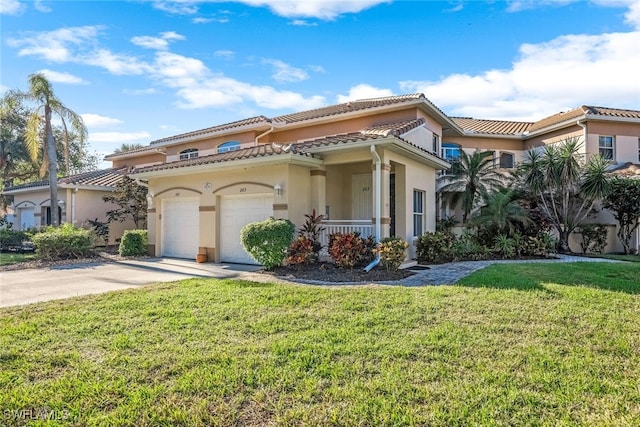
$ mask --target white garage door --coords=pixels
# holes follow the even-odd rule
[[[20,225],[19,229],[24,230],[34,227],[35,225],[34,207],[29,207],[25,208],[20,208]]]
[[[180,258],[195,259],[198,252],[199,242],[199,198],[176,198],[162,200],[162,256]]]
[[[220,251],[221,261],[226,262],[253,264],[257,264],[244,249],[241,243],[240,237],[241,229],[247,224],[269,218],[273,215],[273,198],[270,194],[269,196],[261,196],[223,197],[221,205],[220,242],[221,246]]]

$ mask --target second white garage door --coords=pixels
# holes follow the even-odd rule
[[[162,256],[180,258],[195,259],[198,252],[199,240],[199,198],[176,198],[162,200]]]
[[[253,222],[261,221],[270,217],[273,215],[273,197],[270,195],[262,196],[231,196],[222,198],[221,206],[220,225],[220,253],[221,261],[226,262],[253,264],[257,264],[244,249],[241,243],[240,237],[241,229],[246,225]]]

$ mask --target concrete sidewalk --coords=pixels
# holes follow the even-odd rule
[[[260,269],[260,266],[228,264],[197,263],[187,260],[163,258],[152,258],[141,260],[131,260],[101,263],[102,262],[58,266],[49,268],[18,270],[0,272],[0,307],[12,306],[84,295],[101,293],[116,290],[139,287],[150,283],[165,282],[197,277],[208,278],[232,278],[241,276],[245,273]]]

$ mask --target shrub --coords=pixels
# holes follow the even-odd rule
[[[109,231],[109,224],[105,222],[101,222],[97,218],[94,220],[87,219],[89,225],[98,238],[100,239],[102,244],[106,245],[108,243]]]
[[[427,232],[418,238],[417,245],[417,257],[419,262],[436,263],[442,263],[451,261],[453,259],[452,250],[453,243],[455,242],[455,237],[454,233],[437,231],[435,232]]]
[[[292,242],[295,231],[295,226],[291,221],[284,219],[277,219],[270,218],[263,221],[247,224],[241,231],[241,241],[245,249],[251,256],[255,260],[261,264],[267,269],[271,269],[282,264],[287,254],[287,249]]]
[[[581,235],[580,245],[583,253],[591,252],[594,253],[602,253],[607,243],[607,226],[602,224],[582,224],[576,231],[576,233]]]
[[[147,254],[147,247],[148,239],[147,230],[142,230],[139,229],[135,230],[126,230],[124,233],[119,246],[119,254],[122,256],[139,256]]]
[[[36,247],[36,254],[40,259],[49,260],[54,260],[72,258],[77,258],[92,255],[96,240],[96,236],[91,231],[76,227],[68,223],[57,227],[48,227],[42,232],[34,235],[32,239]]]
[[[398,237],[388,237],[380,241],[373,252],[379,254],[382,266],[386,268],[387,271],[397,271],[400,266],[406,257],[406,250],[410,244]]]
[[[494,240],[493,251],[499,255],[503,258],[509,258],[513,257],[516,253],[516,247],[515,240],[505,235],[501,234],[496,236]]]
[[[452,232],[454,227],[458,224],[458,222],[455,216],[445,216],[447,217],[441,219],[436,222],[436,231],[450,233]]]
[[[339,233],[331,234],[329,238],[329,254],[339,268],[352,268],[366,265],[374,259],[373,250],[375,246],[375,242],[374,238],[370,236],[364,239],[360,237],[360,233],[356,232],[346,233],[348,234]]]
[[[315,250],[314,241],[307,237],[298,236],[291,244],[288,250],[288,255],[284,263],[290,265],[307,264],[312,264],[318,260],[318,254]]]
[[[321,224],[324,219],[324,215],[317,215],[315,209],[314,209],[311,214],[306,214],[305,217],[306,218],[305,222],[299,231],[299,237],[303,237],[309,240],[311,242],[317,261],[321,248],[322,250],[322,245],[320,241],[320,234],[326,229]]]
[[[465,232],[454,242],[452,249],[454,260],[478,260],[487,259],[491,253],[491,250],[477,241],[475,237],[470,232]]]
[[[22,250],[24,241],[30,241],[30,235],[23,231],[14,230],[10,229],[0,229],[0,250],[4,250],[17,251]]]

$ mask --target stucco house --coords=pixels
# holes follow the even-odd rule
[[[461,150],[471,153],[477,149],[493,151],[495,165],[506,170],[511,169],[524,159],[527,150],[549,144],[553,144],[570,137],[577,137],[582,143],[582,152],[587,156],[599,153],[611,161],[611,173],[640,178],[640,111],[592,106],[582,106],[566,112],[559,113],[534,122],[491,120],[455,117],[450,118],[464,133],[459,135],[454,129],[446,130],[443,137],[442,157],[449,161],[455,161]],[[607,252],[617,252],[623,249],[616,236],[617,223],[609,211],[601,210],[590,222],[609,225]],[[572,251],[580,252],[580,248],[577,240],[574,238],[569,240]],[[632,242],[635,248],[640,250],[640,229]],[[442,208],[440,215],[448,215],[447,209]]]
[[[421,94],[414,94],[356,101],[270,118],[260,116],[160,139],[141,149],[107,156],[115,168],[128,168],[130,176],[148,187],[151,201],[148,219],[150,253],[161,256],[193,258],[199,253],[207,253],[209,261],[248,263],[254,262],[240,244],[240,230],[245,224],[270,217],[289,219],[299,226],[304,222],[304,215],[314,211],[325,216],[325,242],[329,233],[355,231],[380,237],[395,235],[410,241],[424,232],[436,228],[436,174],[451,166],[439,154],[443,132],[458,126]]]
[[[79,226],[89,220],[96,220],[106,222],[106,212],[117,207],[103,201],[102,196],[114,191],[116,186],[125,175],[126,169],[105,169],[65,177],[58,180],[58,207],[61,223],[71,223]],[[51,224],[51,205],[49,187],[49,180],[23,184],[5,188],[2,194],[13,197],[14,221],[13,229],[20,230],[43,227]],[[108,244],[115,244],[117,239],[121,237],[125,229],[135,228],[132,222],[110,223]]]

